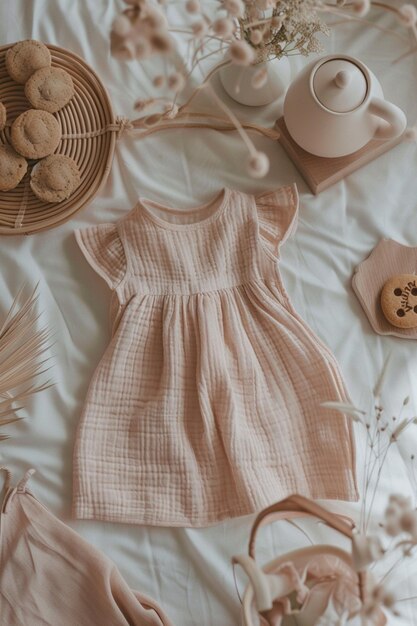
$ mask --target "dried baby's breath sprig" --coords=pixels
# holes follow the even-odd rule
[[[261,62],[276,58],[298,54],[306,56],[312,53],[322,52],[323,48],[318,38],[319,34],[329,34],[329,27],[320,19],[317,9],[318,4],[316,0],[277,0],[266,4],[255,1],[247,2],[245,14],[239,21],[241,37],[254,47],[256,54],[256,61]]]
[[[389,451],[401,438],[406,430],[417,425],[417,419],[414,415],[407,418],[404,414],[410,402],[409,396],[405,396],[398,414],[386,419],[382,398],[389,371],[390,357],[385,362],[373,392],[373,412],[370,416],[364,411],[350,404],[335,402],[324,403],[325,408],[336,410],[348,417],[366,431],[367,443],[365,457],[364,480],[360,518],[352,543],[352,557],[355,569],[359,571],[364,571],[379,563],[379,578],[373,573],[366,601],[358,614],[365,619],[365,623],[373,623],[372,619],[382,609],[391,616],[399,616],[398,604],[416,600],[415,596],[407,598],[397,598],[390,590],[392,579],[406,559],[415,558],[417,546],[417,512],[413,498],[400,494],[392,494],[389,498],[383,520],[379,525],[379,532],[369,535],[368,529],[374,504]],[[417,485],[414,469],[415,454],[411,454],[411,481],[417,494]],[[384,563],[388,564],[384,572]]]
[[[385,361],[373,392],[374,413],[368,416],[367,412],[348,403],[338,402],[325,402],[321,406],[340,412],[365,429],[368,444],[366,448],[365,457],[364,483],[363,488],[361,512],[359,525],[360,533],[366,534],[370,521],[373,506],[380,482],[382,473],[390,448],[397,443],[405,431],[411,426],[416,424],[415,416],[403,417],[403,412],[409,403],[409,395],[404,399],[398,416],[393,416],[390,421],[383,418],[384,408],[381,402],[382,391],[387,377],[391,360],[391,354]]]

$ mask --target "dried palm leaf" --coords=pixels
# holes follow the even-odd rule
[[[36,380],[50,368],[46,365],[48,360],[40,358],[50,349],[50,334],[48,330],[38,326],[39,315],[36,310],[38,298],[37,287],[27,299],[23,299],[23,287],[18,293],[0,329],[0,428],[19,420],[18,412],[23,408],[24,401],[30,396],[48,388],[53,384],[49,381],[36,384]],[[8,435],[0,434],[0,442],[8,438]]]

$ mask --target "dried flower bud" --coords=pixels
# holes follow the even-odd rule
[[[391,592],[386,590],[382,585],[377,585],[373,588],[371,596],[365,606],[365,614],[369,617],[373,616],[375,611],[380,611],[380,607],[383,606],[387,608],[392,608],[396,601],[395,596]]]
[[[240,40],[236,40],[230,44],[229,49],[230,57],[233,63],[237,65],[248,66],[255,60],[255,54],[253,48],[249,44],[244,41]]]
[[[413,510],[413,511],[409,510],[411,511],[407,511],[401,516],[400,523],[402,531],[403,531],[411,535],[413,539],[417,540],[417,511]]]
[[[277,31],[279,31],[281,28],[283,24],[284,20],[284,16],[273,16],[270,21],[271,28],[272,28]]]
[[[160,29],[166,29],[168,25],[167,20],[164,13],[159,9],[146,3],[146,11],[143,16],[144,20],[149,27],[155,30]],[[142,18],[142,11],[141,16]]]
[[[254,29],[250,34],[250,40],[254,45],[258,45],[262,42],[263,38],[263,34],[261,30],[257,29]]]
[[[242,0],[224,0],[223,5],[230,15],[237,18],[243,18],[245,10],[245,6]]]
[[[144,110],[156,102],[156,98],[151,98],[149,99],[141,99],[137,100],[134,104],[134,109],[139,112]]]
[[[196,13],[200,11],[200,4],[199,0],[188,0],[186,3],[185,7],[187,12],[192,14]]]
[[[383,595],[382,600],[383,605],[387,608],[392,608],[396,602],[396,599],[393,593],[391,592],[386,591]]]
[[[255,21],[255,20],[259,19],[259,11],[255,5],[253,4],[254,5],[248,4],[246,1],[246,5],[245,18],[247,18],[249,22]]]
[[[112,55],[116,58],[127,61],[135,58],[135,53],[136,53],[134,44],[131,40],[123,41],[117,45],[112,45],[111,48]]]
[[[392,442],[396,442],[401,434],[407,427],[409,425],[409,421],[407,419],[403,419],[396,427],[393,431],[391,435],[391,440]]]
[[[224,39],[228,39],[232,37],[234,32],[235,28],[234,24],[232,20],[228,18],[219,18],[214,21],[212,25],[213,32],[218,36]]]
[[[389,502],[385,512],[385,522],[384,527],[387,534],[391,536],[398,536],[402,531],[401,520],[404,515],[412,510],[410,498],[397,494],[392,494],[389,499]]]
[[[179,72],[176,72],[169,76],[167,81],[168,85],[168,88],[176,92],[180,92],[185,86],[185,79],[183,75]]]
[[[166,32],[160,31],[162,32],[156,32],[151,35],[149,40],[152,48],[155,52],[162,54],[166,54],[172,51],[173,47],[173,43],[171,38]]]
[[[155,76],[152,82],[153,82],[154,87],[158,88],[162,88],[164,86],[165,82],[165,76],[163,75],[158,75],[156,76]]]
[[[405,4],[400,7],[399,11],[398,16],[399,21],[406,27],[412,28],[416,24],[417,20],[417,10],[415,6],[410,4]]]
[[[202,38],[207,34],[208,28],[207,24],[205,21],[201,20],[193,23],[191,27],[193,33],[196,38]]]
[[[381,541],[378,536],[367,536],[363,534],[355,534],[352,539],[352,555],[354,567],[357,572],[362,571],[369,565],[383,556],[384,552]]]
[[[386,521],[384,525],[384,529],[387,534],[392,537],[395,537],[401,533],[401,528],[398,519],[393,518]]]
[[[371,1],[369,0],[355,0],[353,3],[353,9],[358,16],[360,17],[364,17],[369,11],[371,7]]]
[[[391,494],[389,498],[389,506],[394,506],[399,511],[401,511],[410,510],[411,506],[411,502],[410,498],[401,494]]]
[[[253,88],[258,89],[262,88],[266,83],[268,78],[268,74],[267,69],[266,67],[260,67],[254,74],[252,78],[251,83]]]
[[[138,59],[145,59],[151,55],[151,47],[147,39],[143,37],[136,37],[134,41],[134,47],[135,51],[134,56]]]
[[[132,28],[131,23],[127,16],[122,14],[115,18],[112,25],[113,32],[117,34],[118,36],[123,37],[127,36],[130,32]]]
[[[266,154],[258,151],[253,155],[251,155],[248,161],[247,166],[248,173],[254,178],[262,178],[268,173],[270,164],[268,158]]]

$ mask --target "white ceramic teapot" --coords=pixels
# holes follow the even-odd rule
[[[288,131],[297,144],[310,153],[323,157],[341,157],[355,152],[364,146],[372,139],[393,139],[400,136],[405,130],[407,122],[405,115],[401,109],[384,99],[382,88],[374,74],[358,59],[342,55],[331,55],[310,64],[303,69],[288,89],[284,104],[284,118]]]

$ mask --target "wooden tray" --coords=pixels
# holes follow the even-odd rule
[[[399,274],[417,274],[417,247],[408,247],[394,240],[382,239],[375,247],[367,258],[358,265],[353,276],[352,283],[353,289],[366,314],[373,330],[380,335],[389,335],[406,339],[417,339],[417,328],[409,328],[403,329],[392,326],[384,316],[380,302],[380,295],[385,282],[393,276]]]
[[[292,138],[289,133],[283,117],[276,122],[276,127],[280,132],[280,142],[309,186],[312,192],[316,195],[394,147],[403,140],[403,135],[393,140],[372,140],[361,149],[354,153],[343,157],[327,158],[315,156],[301,148]]]
[[[54,114],[62,127],[62,139],[55,153],[68,155],[76,161],[81,173],[81,184],[71,197],[60,203],[45,203],[36,198],[29,186],[30,172],[36,161],[29,161],[28,172],[16,189],[6,192],[0,192],[0,234],[5,235],[31,234],[51,228],[64,222],[93,199],[105,181],[110,170],[114,152],[117,134],[121,127],[119,120],[115,118],[109,96],[97,75],[81,58],[69,51],[52,45],[48,45],[52,58],[52,66],[59,67],[67,71],[72,77],[75,89],[75,94],[71,101],[61,110]],[[0,101],[4,103],[7,109],[7,124],[5,130],[0,132],[0,143],[9,143],[10,125],[19,114],[31,107],[24,94],[24,86],[16,83],[8,76],[5,67],[5,52],[11,45],[0,47]]]

